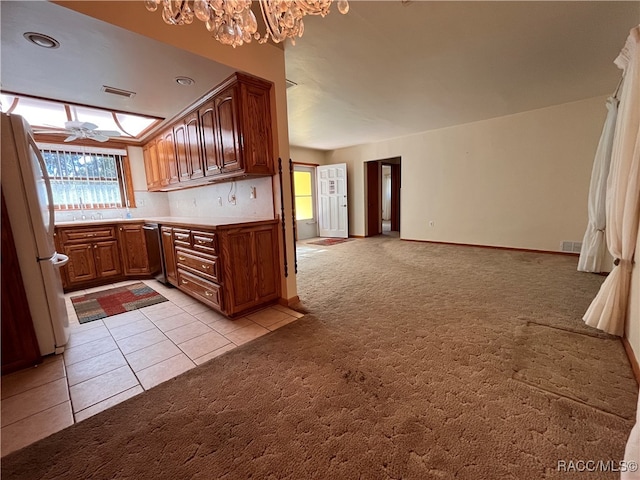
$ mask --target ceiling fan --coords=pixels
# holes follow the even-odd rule
[[[111,130],[99,130],[97,125],[91,122],[71,121],[67,121],[64,125],[64,129],[55,129],[57,130],[47,129],[37,130],[36,133],[67,133],[68,135],[64,140],[64,142],[71,142],[78,139],[90,139],[99,142],[104,142],[108,141],[110,137],[118,137],[122,135],[119,131]]]
[[[68,121],[65,124],[65,130],[69,133],[68,137],[64,139],[64,142],[70,142],[79,139],[89,139],[100,142],[106,142],[111,137],[117,137],[121,135],[120,132],[113,130],[98,130],[98,126],[90,122]]]

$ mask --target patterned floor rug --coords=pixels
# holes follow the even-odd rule
[[[322,239],[317,241],[305,242],[308,244],[316,245],[329,246],[346,242],[353,240],[354,239],[348,238],[324,238]]]
[[[81,324],[100,319],[167,301],[167,299],[148,286],[141,282],[133,284],[74,297],[71,300]]]

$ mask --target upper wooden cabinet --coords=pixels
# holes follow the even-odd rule
[[[179,183],[175,182],[165,168],[158,179],[153,176],[157,169],[153,168],[154,151],[150,145],[162,138],[164,152],[168,148],[169,138],[165,135],[152,140],[143,148],[149,190],[169,190],[231,179],[238,176],[274,174],[272,115],[270,96],[272,84],[256,77],[240,73],[236,73],[208,94],[187,114],[172,124],[175,163]],[[158,145],[155,152],[161,152]]]
[[[175,145],[180,182],[183,182],[204,177],[203,164],[200,152],[201,145],[199,130],[198,111],[193,111],[188,115],[179,123],[175,125],[173,129],[175,136]]]
[[[175,151],[174,134],[173,130],[168,130],[158,140],[158,154],[160,165],[161,165],[160,170],[162,172],[161,179],[161,186],[165,186],[174,184],[179,182]]]

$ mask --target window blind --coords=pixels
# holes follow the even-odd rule
[[[127,206],[125,190],[123,186],[122,157],[119,150],[100,150],[95,148],[69,147],[58,145],[41,145],[41,149],[52,187],[55,207],[64,210],[119,208]]]

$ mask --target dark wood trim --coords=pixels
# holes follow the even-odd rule
[[[635,379],[638,385],[640,385],[640,366],[633,350],[627,338],[622,336],[621,340],[626,353],[634,374]]]
[[[475,244],[459,243],[455,242],[433,241],[429,240],[407,239],[403,238],[400,240],[410,242],[425,243],[471,247],[491,249],[506,250],[523,252],[538,253],[572,256],[579,256],[579,253],[566,252],[531,249],[512,247],[498,246]]]
[[[125,130],[121,124],[117,117],[117,113],[113,112],[111,112],[114,122],[120,130],[129,136],[135,138],[135,136]],[[145,132],[140,132],[143,133]]]
[[[15,96],[11,105],[6,112],[6,113],[10,114],[13,113],[19,102],[19,98]]]
[[[39,96],[11,91],[1,90],[3,94],[35,99],[52,102],[56,102],[60,104],[70,105],[117,113],[133,115],[156,120],[165,120],[161,117],[152,115],[137,113],[139,112],[128,111],[106,108],[88,104],[72,102],[59,99],[55,99]]]
[[[120,149],[124,149],[128,146],[141,146],[140,142],[122,138],[121,140],[117,141],[98,142],[93,140],[85,139],[78,139],[73,141],[72,145],[77,145],[91,147],[99,147]],[[67,134],[45,133],[38,133],[33,135],[36,142],[58,144],[62,147],[69,145],[63,141],[69,135]]]
[[[401,174],[401,163],[388,165],[391,167],[391,231],[400,231],[400,217],[401,213],[400,204]]]
[[[316,167],[320,166],[320,164],[312,163],[301,162],[293,161],[293,165],[296,166],[303,166]]]
[[[381,192],[382,188],[381,169],[381,164],[377,161],[366,162],[366,174],[367,196],[366,215],[367,221],[366,236],[369,237],[382,234]]]
[[[351,238],[365,238],[365,236],[361,235],[353,235],[349,234],[348,237]]]
[[[122,157],[122,167],[124,175],[123,183],[127,193],[127,198],[129,202],[129,208],[136,208],[136,205],[134,189],[130,165],[130,158],[127,151],[127,155]],[[125,204],[125,209],[127,206]]]

